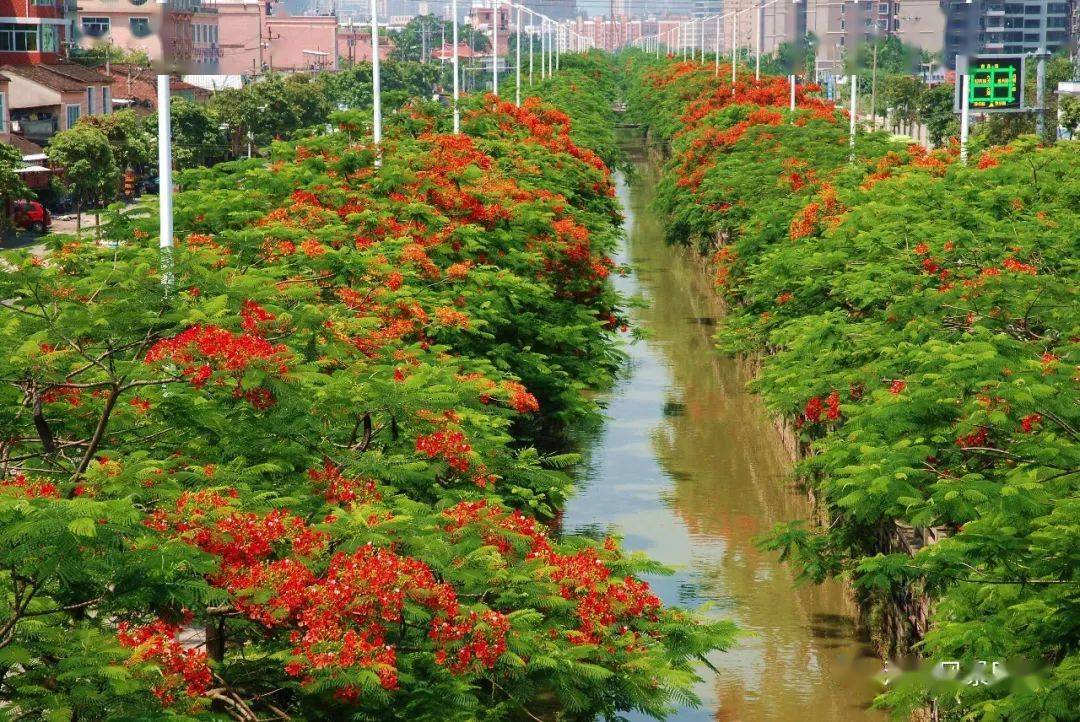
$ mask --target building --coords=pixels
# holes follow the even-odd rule
[[[348,57],[350,37],[353,43],[352,50],[356,59],[370,59],[370,37],[364,37],[361,27],[342,26],[339,33],[339,19],[334,13],[289,15],[281,4],[259,0],[216,0],[221,52],[219,72],[224,75],[253,75],[270,71],[301,71],[338,69],[339,56]]]
[[[1072,8],[1067,0],[1025,0],[1021,2],[1008,2],[1004,0],[975,0],[969,3],[958,0],[944,0],[947,23],[944,45],[945,62],[949,68],[955,68],[956,56],[976,53],[1035,54],[1041,52],[1053,53],[1070,45]]]
[[[256,74],[263,72],[267,67],[266,61],[268,46],[266,23],[273,10],[273,4],[262,0],[217,0],[216,5],[218,13],[218,29],[221,55],[218,72],[225,75],[235,75]]]
[[[65,18],[65,0],[0,0],[0,64],[20,65],[35,63],[56,63],[61,57],[67,41],[67,30],[68,22]]]
[[[131,51],[144,51],[155,65],[165,61],[172,67],[188,72],[203,73],[216,73],[220,55],[218,12],[213,0],[170,0],[164,5],[146,0],[79,0],[75,30],[76,40],[82,48],[105,44]]]
[[[334,15],[288,15],[282,12],[276,12],[266,19],[266,36],[267,46],[265,58],[270,71],[293,71],[338,69],[338,18]]]
[[[69,62],[60,61],[56,63],[44,63],[2,66],[2,74],[9,79],[7,95],[12,129],[34,142],[44,142],[56,132],[73,127],[80,117],[87,115],[100,115],[112,112],[112,91],[113,79],[93,69]]]
[[[363,24],[353,23],[351,19],[339,25],[337,37],[338,56],[340,65],[349,65],[360,62],[370,62],[373,56],[370,24]],[[394,48],[393,43],[380,32],[379,58],[385,60]]]
[[[495,13],[491,2],[474,2],[470,10],[467,22],[473,27],[487,35],[490,41],[493,35]],[[509,40],[515,16],[515,11],[506,5],[500,3],[498,13],[498,55],[505,56],[509,49]]]
[[[113,109],[129,108],[142,115],[148,115],[157,111],[157,73],[155,69],[122,63],[112,63],[108,72],[113,77],[112,94]],[[209,98],[210,92],[173,76],[170,80],[170,97],[175,98],[183,98],[195,102],[206,102]]]
[[[872,2],[847,2],[840,0],[807,0],[805,12],[805,32],[813,45],[818,76],[843,73],[843,59],[860,44],[872,42],[876,39],[894,37],[907,44],[937,55],[946,47],[950,24],[942,0],[899,0]]]

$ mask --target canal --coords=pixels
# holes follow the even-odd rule
[[[759,401],[745,390],[746,370],[715,351],[711,339],[721,310],[706,273],[697,263],[665,244],[662,228],[649,209],[658,170],[639,156],[632,182],[620,176],[617,187],[626,218],[626,241],[619,261],[633,266],[633,274],[616,280],[622,292],[646,303],[631,313],[644,338],[629,345],[629,367],[606,399],[606,420],[591,444],[577,494],[568,503],[562,525],[567,533],[612,531],[621,535],[628,550],[642,551],[677,570],[673,576],[648,578],[663,601],[695,608],[707,605],[705,613],[734,620],[745,633],[735,648],[710,659],[720,674],[703,669],[698,693],[705,703],[701,709],[682,709],[671,719],[758,722],[777,720],[805,722],[879,719],[866,708],[875,691],[872,677],[880,668],[866,641],[855,635],[852,608],[839,585],[795,587],[792,571],[771,554],[756,550],[753,539],[779,521],[806,517],[809,505],[790,483],[791,462]]]

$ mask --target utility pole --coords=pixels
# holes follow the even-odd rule
[[[451,0],[452,16],[452,31],[453,53],[452,58],[453,86],[453,128],[454,134],[460,134],[460,121],[459,98],[460,93],[459,82],[459,48],[458,25],[458,0]]]
[[[498,0],[493,0],[492,5],[492,87],[494,95],[498,96]]]
[[[967,165],[968,155],[968,142],[970,127],[970,108],[969,104],[970,82],[970,77],[967,65],[967,60],[965,57],[964,74],[962,77],[961,94],[961,120],[960,157],[962,165]]]
[[[378,33],[377,0],[371,0],[370,4],[371,18],[372,48],[373,113],[373,140],[375,148],[375,165],[378,169],[381,165],[382,118],[381,111],[381,80]]]
[[[167,73],[169,67],[163,67],[164,74],[157,75],[158,117],[159,212],[159,246],[160,250],[161,277],[167,295],[173,283],[173,196],[170,77]],[[164,12],[166,0],[157,0]],[[170,58],[164,57],[162,62],[166,64]]]
[[[1037,96],[1036,100],[1037,110],[1037,136],[1042,140],[1046,133],[1046,112],[1045,99],[1046,77],[1046,61],[1049,54],[1043,47],[1037,53]]]
[[[731,66],[731,94],[735,94],[737,54],[737,27],[738,13],[734,12],[732,16],[732,43]]]
[[[850,159],[853,163],[855,155],[855,139],[857,127],[857,75],[849,75],[849,81],[851,85],[850,94],[849,129],[849,137]]]
[[[873,48],[872,73],[871,102],[871,121],[875,129],[877,127],[876,104],[876,88],[877,66],[878,45],[876,39]]]
[[[721,16],[719,13],[716,18],[715,49],[715,77],[719,78],[721,52],[720,51],[721,23]]]
[[[521,107],[521,50],[522,38],[521,29],[522,9],[519,4],[517,7],[516,30],[516,40],[515,44],[516,54],[515,85],[515,100],[517,107]]]
[[[700,23],[700,61],[703,65],[705,61],[705,28],[706,24],[705,22],[705,18],[703,17]]]
[[[764,6],[759,2],[756,8],[755,17],[755,80],[760,82],[761,68],[761,62],[763,23]]]

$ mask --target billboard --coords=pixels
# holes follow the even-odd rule
[[[1020,111],[1024,109],[1024,78],[1025,64],[1023,55],[976,55],[968,58],[967,71],[969,78],[968,101],[971,112],[987,112]],[[960,88],[956,95],[956,111],[961,109]]]

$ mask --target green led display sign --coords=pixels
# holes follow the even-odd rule
[[[1023,109],[1024,56],[975,56],[970,59],[968,68],[969,78],[969,91],[968,96],[969,108],[973,111],[1006,111]]]

